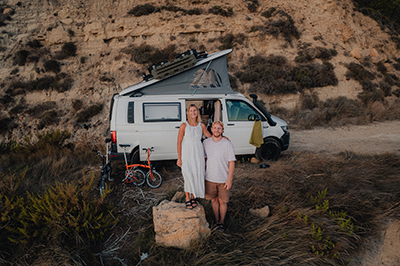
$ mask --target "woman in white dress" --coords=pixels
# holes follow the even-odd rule
[[[207,137],[211,137],[211,135],[206,128],[206,127],[201,121],[200,113],[197,107],[192,103],[187,110],[187,121],[181,124],[178,134],[177,145],[177,150],[178,156],[177,165],[181,168],[184,181],[184,189],[186,197],[186,208],[191,209],[195,208],[198,204],[194,198],[204,198],[205,194],[205,183],[204,179],[205,175],[205,163],[203,146],[201,140],[203,135]]]

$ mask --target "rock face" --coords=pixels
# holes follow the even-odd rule
[[[310,46],[336,50],[337,55],[329,61],[334,67],[339,82],[338,86],[327,86],[315,90],[321,100],[343,96],[353,99],[357,97],[359,86],[344,76],[347,70],[343,65],[370,57],[372,62],[387,61],[395,62],[400,53],[390,35],[381,29],[377,22],[355,10],[351,0],[337,1],[316,0],[258,1],[256,10],[250,10],[247,5],[252,1],[234,0],[223,3],[215,0],[205,1],[171,1],[163,0],[150,2],[157,7],[169,7],[150,14],[135,16],[128,12],[139,5],[148,4],[150,1],[106,0],[54,0],[50,1],[32,0],[3,0],[0,9],[6,21],[0,24],[0,121],[8,121],[9,125],[0,130],[0,142],[14,140],[18,141],[41,130],[65,129],[72,133],[72,141],[109,137],[109,109],[112,95],[142,80],[141,74],[147,71],[148,64],[139,64],[127,51],[133,46],[148,45],[152,48],[163,49],[172,44],[177,52],[184,52],[189,49],[207,50],[209,54],[227,48],[223,42],[228,41],[233,50],[228,59],[228,70],[232,74],[245,68],[249,57],[257,55],[281,55],[293,63],[301,47]],[[289,45],[284,37],[271,35],[255,29],[269,23],[271,18],[261,15],[272,8],[290,15],[300,36]],[[270,107],[294,108],[299,101],[299,94],[277,95],[263,95],[259,97]],[[71,84],[69,89],[56,90],[45,82],[38,91],[14,87],[18,84],[31,84],[54,77],[68,76],[66,85]],[[43,108],[42,103],[56,103],[51,109],[58,114],[44,127],[38,127],[43,118],[25,111],[34,108]],[[74,106],[75,101],[81,101],[82,109],[94,104],[105,106],[100,113],[92,117],[84,124],[78,121],[77,114],[82,110]],[[65,43],[74,43],[77,49],[76,55],[62,59],[58,55]],[[44,64],[53,59],[59,60],[61,73],[57,75],[45,69]],[[233,9],[233,16],[223,16],[209,12],[216,5],[225,10]],[[17,53],[25,50],[30,53],[25,62],[15,63]],[[190,15],[178,10],[174,6],[185,10],[198,9],[201,13]],[[248,94],[248,84],[239,84],[238,91]]]
[[[153,208],[153,214],[154,228],[156,235],[156,244],[184,249],[189,248],[191,242],[198,240],[210,234],[209,224],[206,220],[203,206],[199,204],[195,209],[186,209],[185,204],[166,200],[164,200],[157,206]]]

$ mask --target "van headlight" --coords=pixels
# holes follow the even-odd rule
[[[286,126],[281,126],[282,130],[284,131],[288,131],[288,125],[284,125]]]

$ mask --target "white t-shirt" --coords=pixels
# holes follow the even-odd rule
[[[228,140],[224,138],[217,142],[215,142],[211,137],[203,141],[204,153],[207,159],[206,164],[206,172],[205,179],[211,182],[218,183],[224,183],[228,180],[229,172],[229,161],[236,161],[234,150],[232,143]]]

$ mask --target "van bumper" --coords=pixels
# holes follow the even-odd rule
[[[282,136],[280,140],[282,144],[282,151],[287,150],[289,147],[290,137],[290,133],[287,131],[286,130],[283,136]]]

